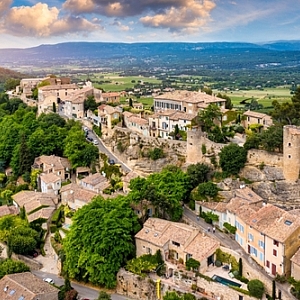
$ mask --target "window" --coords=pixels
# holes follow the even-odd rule
[[[277,256],[277,250],[275,249],[273,249],[273,255],[276,256]]]
[[[266,263],[266,267],[269,268],[270,268],[270,263],[267,259]]]
[[[264,249],[265,247],[264,242],[260,240],[259,241],[258,243],[260,248]]]
[[[149,254],[153,253],[152,252],[151,248],[147,247],[146,249],[146,253]]]
[[[288,143],[288,146],[291,147],[291,143]]]
[[[254,239],[253,236],[250,232],[248,235],[248,239],[251,243]]]
[[[247,120],[248,118],[248,121],[250,121],[250,117],[248,116]]]
[[[172,240],[172,244],[178,247],[180,247],[180,243],[173,241]]]
[[[261,252],[259,252],[259,257],[260,261],[264,261],[264,254]]]
[[[277,246],[278,247],[279,246],[279,242],[275,240],[273,240],[273,245]]]

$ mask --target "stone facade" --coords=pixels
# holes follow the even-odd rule
[[[288,126],[284,126],[283,131],[284,131],[283,148],[284,157],[283,162],[283,170],[286,180],[291,181],[295,181],[299,179],[300,163],[300,127],[290,125]]]

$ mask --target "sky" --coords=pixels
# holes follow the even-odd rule
[[[129,43],[140,42],[213,42],[217,41],[242,42],[263,42],[279,40],[300,40],[300,0],[160,0],[24,0],[0,0],[0,48],[26,48],[43,44],[53,44],[71,41],[116,42],[125,42]]]

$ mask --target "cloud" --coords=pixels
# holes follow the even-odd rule
[[[215,6],[214,2],[207,0],[205,0],[201,3],[197,2],[193,0],[186,0],[186,6],[177,8],[172,7],[164,12],[157,14],[153,16],[147,16],[140,18],[140,20],[144,26],[148,27],[161,28],[168,28],[172,32],[183,32],[187,34],[193,33],[199,30],[199,28],[204,26],[207,22],[209,20],[210,12]]]
[[[13,0],[1,0],[0,5],[0,17],[5,14],[8,9],[9,9],[11,5]]]
[[[62,17],[59,16],[60,12],[59,8],[53,7],[49,8],[47,4],[38,3],[33,6],[23,6],[10,8],[0,20],[0,27],[2,32],[11,34],[17,36],[25,36],[46,37],[56,35],[61,35],[76,32],[87,32],[95,30],[99,28],[99,26],[81,17],[74,16],[70,15]]]
[[[197,31],[199,27],[203,26],[209,19],[211,10],[216,6],[214,0],[139,0],[141,1],[133,0],[66,0],[63,6],[63,8],[77,14],[86,13],[97,13],[109,17],[115,17],[122,18],[134,16],[141,16],[140,21],[145,27],[163,28],[167,28],[171,31]],[[143,13],[147,15],[142,16]]]
[[[120,21],[116,20],[113,20],[115,21],[110,24],[111,25],[118,27],[121,31],[128,31],[130,30],[129,26],[125,25],[123,25]]]

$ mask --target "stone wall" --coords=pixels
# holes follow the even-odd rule
[[[247,163],[251,165],[257,165],[257,166],[261,165],[265,165],[278,167],[282,168],[283,166],[283,155],[280,153],[273,153],[262,150],[254,149],[249,149],[248,152],[247,159]]]
[[[43,267],[41,263],[30,258],[22,255],[12,254],[12,256],[11,258],[15,260],[19,260],[23,262],[29,267],[31,271],[35,270],[39,270]]]

